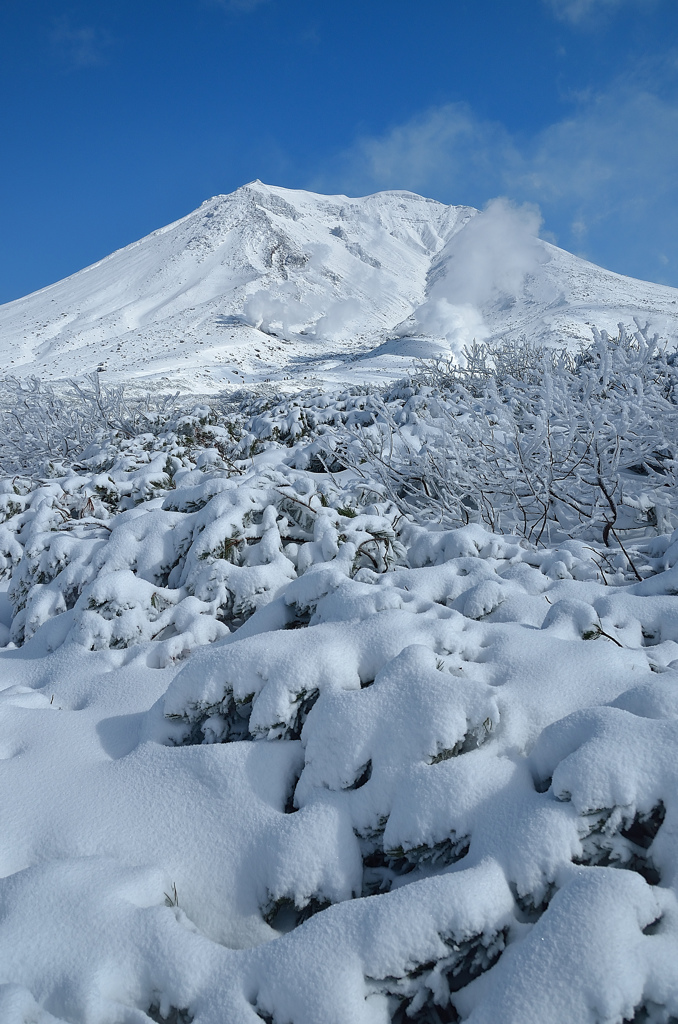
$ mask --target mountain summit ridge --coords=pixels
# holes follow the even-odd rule
[[[402,376],[414,357],[458,352],[473,337],[527,336],[538,342],[565,344],[588,340],[592,324],[610,329],[641,316],[663,335],[675,333],[678,323],[678,290],[625,278],[604,270],[537,238],[537,216],[498,200],[481,213],[471,207],[451,206],[406,191],[392,190],[358,198],[330,196],[266,185],[255,179],[228,195],[213,196],[192,212],[61,281],[0,307],[0,367],[3,372],[60,379],[103,368],[117,379],[172,377],[195,391],[264,380],[353,380]]]

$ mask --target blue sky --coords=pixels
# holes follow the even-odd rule
[[[0,303],[60,279],[191,210],[213,194],[226,193],[255,178],[283,186],[359,195],[385,188],[407,188],[449,203],[483,206],[497,194],[540,206],[544,237],[613,270],[678,286],[678,2],[671,0],[259,0],[1,0],[0,17]]]

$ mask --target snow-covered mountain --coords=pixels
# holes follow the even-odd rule
[[[0,1024],[605,1024],[677,1024],[678,1014],[678,364],[626,333],[599,337],[577,365],[527,360],[518,382],[498,364],[493,388],[460,369],[390,388],[299,387],[305,377],[381,379],[403,371],[408,358],[511,332],[560,343],[641,315],[667,336],[675,327],[676,292],[610,275],[536,239],[536,215],[497,200],[482,214],[395,192],[353,201],[256,186],[207,202],[200,211],[51,288],[3,308],[7,366],[51,375],[82,373],[104,357],[119,380],[158,376],[206,391],[240,375],[290,377],[294,395],[128,396],[114,388],[0,382]]]
[[[527,334],[531,339],[555,342],[589,340],[591,324],[610,329],[639,315],[664,337],[674,335],[678,327],[678,290],[612,274],[536,238],[529,217],[497,201],[483,214],[469,207],[448,206],[407,192],[385,192],[357,199],[282,189],[255,181],[226,196],[213,197],[191,214],[58,283],[0,307],[0,368],[5,372],[59,379],[104,367],[113,377],[166,377],[197,390],[266,379],[343,380],[400,376],[411,358],[453,351],[472,338]]]

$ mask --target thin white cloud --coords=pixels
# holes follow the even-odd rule
[[[585,205],[595,204],[602,213],[635,206],[640,209],[648,204],[675,197],[678,185],[678,104],[648,92],[618,88],[594,98],[571,117],[551,126],[537,136],[525,154],[523,175],[512,175],[513,184],[531,188],[546,200],[570,197]]]
[[[268,0],[212,0],[213,3],[224,8],[229,11],[236,13],[249,13],[270,1]]]
[[[545,0],[558,19],[576,24],[588,21],[595,15],[609,11],[620,6],[623,0]]]
[[[457,188],[460,194],[465,194],[470,179],[485,183],[495,182],[494,192],[501,179],[500,167],[515,163],[517,156],[513,141],[502,125],[478,119],[467,104],[455,103],[431,109],[379,136],[362,137],[333,163],[332,171],[320,177],[314,184],[320,189],[326,188],[331,180],[341,181],[343,189],[353,192],[374,189],[402,188],[429,193]]]
[[[559,20],[566,21],[576,25],[589,24],[597,19],[602,15],[608,14],[619,8],[627,2],[632,2],[641,8],[650,6],[655,0],[545,0]]]
[[[65,17],[55,22],[51,35],[52,44],[61,61],[68,66],[75,69],[91,67],[104,64],[106,59],[106,51],[111,41],[107,34],[91,26],[73,26]]]
[[[558,243],[628,273],[678,282],[678,100],[620,81],[599,94],[581,99],[571,115],[528,138],[512,136],[502,125],[477,118],[468,106],[455,104],[432,109],[382,135],[360,139],[333,163],[332,170],[311,184],[320,190],[364,193],[386,188],[406,188],[453,203],[483,206],[492,195],[505,194],[519,202],[530,201],[542,206],[548,231],[556,233]]]

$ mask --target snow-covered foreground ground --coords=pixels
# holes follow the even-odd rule
[[[475,502],[462,495],[466,525],[408,519],[366,452],[370,436],[433,446],[446,396],[411,386],[389,396],[312,394],[280,404],[256,402],[219,416],[204,409],[132,438],[111,429],[75,455],[1,480],[0,556],[7,575],[0,671],[0,1016],[1,1024],[187,1024],[395,1024],[464,1021],[479,1024],[614,1024],[678,1019],[678,549],[669,438],[641,467],[624,464],[617,444],[616,533],[601,535],[605,501],[576,532],[561,500],[536,545],[521,529],[493,534]],[[639,419],[618,422],[645,456]]]

